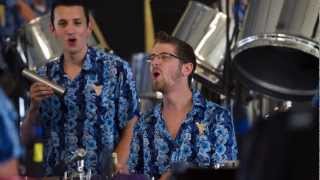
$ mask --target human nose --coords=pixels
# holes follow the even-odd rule
[[[75,32],[75,26],[71,24],[67,26],[66,29],[67,34],[74,34]]]

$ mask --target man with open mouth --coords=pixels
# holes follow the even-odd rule
[[[128,63],[116,55],[107,53],[101,50],[87,46],[88,40],[92,30],[92,25],[87,8],[82,0],[62,0],[56,2],[53,6],[51,12],[51,24],[50,28],[55,37],[60,41],[63,49],[63,54],[55,61],[51,61],[37,71],[38,74],[64,87],[66,90],[63,96],[56,95],[50,87],[38,82],[33,84],[30,89],[31,101],[30,107],[26,118],[22,126],[23,142],[28,142],[32,128],[32,124],[37,120],[40,121],[45,131],[45,135],[44,139],[45,145],[44,161],[45,175],[50,176],[61,176],[59,165],[66,164],[64,170],[70,172],[76,172],[76,163],[68,163],[75,153],[80,149],[84,149],[86,153],[84,160],[84,169],[86,172],[91,171],[92,176],[106,174],[103,169],[106,156],[103,152],[107,151],[116,152],[118,159],[117,170],[121,172],[126,170],[126,163],[128,158],[133,124],[134,124],[139,113],[138,99],[133,79],[133,75]]]
[[[191,89],[191,79],[196,67],[196,60],[194,52],[191,46],[186,43],[163,32],[157,34],[155,43],[148,58],[151,69],[153,90],[162,92],[164,100],[149,111],[142,115],[135,127],[128,164],[130,173],[144,174],[155,179],[168,179],[175,164],[187,164],[194,167],[214,167],[229,161],[233,161],[237,159],[237,147],[232,119],[230,111],[212,102],[208,101],[195,89]]]

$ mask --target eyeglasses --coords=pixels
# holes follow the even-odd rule
[[[172,58],[181,59],[181,58],[171,53],[163,52],[162,53],[156,54],[151,54],[146,57],[147,61],[150,62],[154,61],[157,57],[162,60],[166,61],[172,59]]]

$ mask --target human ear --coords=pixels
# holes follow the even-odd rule
[[[194,67],[192,63],[186,63],[182,65],[182,74],[185,76],[189,76],[192,72]]]

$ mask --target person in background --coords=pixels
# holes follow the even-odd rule
[[[20,145],[19,138],[17,132],[16,125],[17,115],[12,105],[2,90],[0,88],[0,103],[1,107],[0,112],[0,164],[0,180],[2,176],[3,177],[18,177],[18,159],[22,153],[22,149]]]
[[[52,4],[55,0],[0,0],[0,4],[4,5],[2,16],[2,18],[0,14],[0,38],[3,40],[8,37],[10,38],[14,38],[18,29],[24,24],[39,16],[41,16],[49,12],[50,8]]]
[[[95,48],[88,47],[87,44],[89,36],[92,31],[92,25],[87,8],[82,0],[62,0],[56,2],[53,6],[51,12],[51,28],[55,37],[62,42],[63,53],[57,61],[50,62],[38,70],[38,74],[47,78],[64,87],[67,90],[63,96],[55,95],[52,89],[44,84],[40,83],[35,83],[30,87],[31,102],[26,119],[25,119],[22,127],[23,137],[23,142],[28,142],[31,126],[38,118],[44,126],[46,136],[45,141],[45,174],[51,176],[59,174],[57,167],[61,164],[70,160],[73,154],[77,149],[82,148],[86,150],[85,163],[84,167],[86,171],[91,170],[93,175],[100,175],[104,173],[102,167],[103,151],[108,150],[117,152],[118,156],[118,163],[117,167],[120,172],[124,169],[129,155],[130,144],[132,135],[132,128],[139,114],[139,108],[137,94],[132,72],[127,62],[113,54],[109,54]],[[66,163],[66,170],[71,171],[75,171],[75,163]]]
[[[150,62],[153,89],[163,93],[163,101],[148,112],[143,114],[134,128],[134,132],[128,164],[130,173],[145,174],[150,177],[166,179],[170,176],[170,171],[175,164],[187,163],[192,166],[201,167],[212,167],[228,161],[237,159],[237,147],[232,119],[230,112],[217,104],[206,100],[196,89],[191,89],[191,79],[196,67],[196,60],[194,52],[191,46],[186,43],[163,32],[159,32],[156,37],[155,43],[148,58]]]

